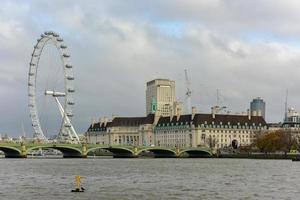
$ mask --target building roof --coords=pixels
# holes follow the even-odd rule
[[[115,117],[111,122],[103,123],[98,122],[98,123],[91,124],[88,129],[88,131],[94,130],[97,129],[97,130],[100,129],[101,131],[105,131],[108,127],[129,126],[139,126],[145,124],[153,124],[154,122],[154,114],[149,114],[148,116],[144,117]]]
[[[111,127],[118,126],[137,126],[145,124],[153,124],[154,122],[154,114],[149,114],[148,116],[144,117],[117,117],[113,119],[110,125]]]
[[[169,82],[174,82],[175,84],[175,81],[173,80],[158,78],[147,82],[146,84],[148,85],[146,86],[154,84],[156,81],[160,81]]]
[[[161,117],[158,122],[158,126],[159,124],[174,123],[179,123],[184,122],[182,123],[186,124],[186,122],[191,123],[191,121],[194,125],[198,126],[198,125],[207,123],[208,124],[212,124],[213,121],[215,125],[216,124],[226,124],[230,123],[230,125],[238,125],[238,123],[241,125],[245,125],[246,122],[249,125],[253,124],[257,125],[261,124],[261,126],[263,126],[267,125],[266,122],[263,117],[259,116],[251,116],[251,117],[250,121],[247,115],[232,115],[216,114],[214,119],[212,115],[213,114],[195,114],[194,118],[192,121],[191,118],[192,117],[189,113],[189,115],[181,115],[177,121],[177,116],[173,116],[173,117],[170,121],[170,117]]]
[[[99,123],[93,123],[89,126],[88,131],[91,131],[96,129],[97,130],[101,129],[99,130],[103,131],[106,131],[107,127],[110,126],[111,122],[109,122],[105,123],[107,124],[103,123],[97,122]]]
[[[235,115],[215,114],[215,118],[213,118],[212,114],[197,114],[196,113],[192,121],[192,114],[187,115],[180,115],[177,121],[178,116],[174,116],[170,120],[170,116],[166,117],[160,117],[158,121],[157,126],[173,123],[173,124],[177,123],[190,124],[191,122],[196,126],[203,124],[211,124],[213,123],[217,125],[223,123],[221,124],[240,125],[246,125],[244,124],[250,125],[254,124],[257,125],[261,124],[262,127],[268,125],[262,116],[251,116],[250,120],[247,115]],[[103,123],[98,122],[98,123],[91,124],[87,131],[98,129],[105,132],[108,127],[133,126],[139,126],[145,124],[154,124],[154,114],[150,114],[145,117],[115,117],[111,122]]]
[[[174,123],[178,122],[182,122],[186,123],[186,122],[190,123],[191,121],[191,115],[180,115],[178,120],[177,121],[177,116],[173,116],[171,120],[170,118],[171,118],[170,116],[164,117],[160,117],[159,122],[158,120],[158,124]]]
[[[267,125],[270,129],[270,127],[273,128],[282,127],[282,123],[280,122],[278,123],[268,123]]]

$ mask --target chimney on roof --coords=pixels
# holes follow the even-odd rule
[[[192,107],[191,120],[193,120],[195,115],[197,111],[197,108],[194,106]]]
[[[91,124],[93,129],[95,122],[95,120],[93,118],[91,119],[92,123]]]
[[[216,108],[215,107],[211,107],[212,118],[215,119],[216,112]]]
[[[104,123],[103,121],[104,125],[105,126],[106,126],[108,121],[108,118],[106,117],[104,117]]]
[[[100,127],[104,121],[103,117],[100,117],[99,119]]]
[[[248,119],[251,120],[251,113],[250,109],[247,109],[247,111]]]
[[[113,114],[112,115],[112,120],[113,120],[117,117],[119,117],[117,115]]]

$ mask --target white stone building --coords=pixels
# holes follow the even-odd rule
[[[154,129],[155,144],[159,146],[174,147],[199,147],[203,146],[207,147],[216,148],[232,147],[236,148],[240,146],[246,146],[252,144],[257,134],[267,130],[267,125],[263,117],[259,116],[243,115],[228,115],[211,113],[213,114],[198,114],[194,113],[190,115],[184,115],[169,117],[161,117]]]
[[[285,113],[285,118],[283,123],[282,124],[282,129],[285,133],[289,133],[293,137],[299,142],[300,142],[300,116],[298,112],[293,108],[288,108],[286,115]]]
[[[153,138],[152,133],[153,135],[153,126],[155,117],[154,114],[150,114],[146,117],[116,117],[109,121],[99,121],[101,122],[91,124],[86,133],[86,137],[87,143],[99,144],[108,145],[131,145],[135,146],[146,145],[152,145]]]
[[[240,115],[230,115],[211,113],[213,114],[197,114],[193,108],[193,113],[189,115],[173,115],[170,117],[158,117],[157,115],[151,114],[146,117],[116,117],[110,122],[95,123],[91,125],[86,133],[87,142],[100,144],[111,145],[157,146],[166,147],[178,147],[182,148],[193,147],[208,147],[216,149],[218,148],[246,146],[253,143],[257,134],[267,130],[267,124],[262,116]]]

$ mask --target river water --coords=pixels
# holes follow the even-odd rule
[[[29,200],[33,199],[42,200],[49,200],[72,199],[76,200],[89,199],[93,200],[100,199],[110,199],[114,200],[121,199],[135,199],[139,200],[150,199],[245,199],[300,199],[300,162],[294,162],[287,160],[265,160],[243,159],[111,159],[0,159],[0,200]],[[83,185],[87,191],[83,193],[71,193],[70,190],[74,188],[74,179],[75,175],[81,175]]]

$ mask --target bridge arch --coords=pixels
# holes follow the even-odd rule
[[[177,155],[175,151],[171,149],[166,148],[154,147],[147,147],[149,148],[145,148],[139,151],[138,151],[137,155],[141,155],[142,153],[147,152],[147,151],[152,153],[154,157],[163,158],[168,158],[177,157]]]
[[[22,155],[22,154],[21,150],[15,147],[9,146],[0,146],[0,150],[4,152],[6,158],[17,158],[26,157],[26,155]]]
[[[82,151],[79,149],[75,147],[70,146],[52,145],[51,146],[47,145],[41,145],[39,146],[35,146],[27,149],[27,153],[33,150],[40,149],[40,148],[45,149],[55,149],[61,152],[62,153],[64,158],[79,158],[86,157],[82,155]]]
[[[208,150],[204,149],[187,149],[183,150],[179,152],[179,156],[182,157],[185,153],[188,154],[188,157],[193,158],[207,158],[212,157],[212,153]]]
[[[100,149],[104,149],[112,153],[113,155],[113,157],[118,158],[126,158],[135,157],[135,155],[133,151],[133,150],[130,149],[125,147],[113,147],[109,146],[111,147],[94,147],[87,150],[87,155],[90,152]]]

